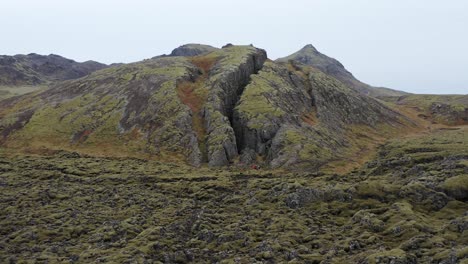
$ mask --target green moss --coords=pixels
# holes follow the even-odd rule
[[[48,106],[35,112],[28,124],[13,137],[39,141],[43,140],[46,142],[51,139],[54,142],[69,142],[73,135],[84,130],[94,130],[100,126],[105,125],[112,112],[122,107],[123,100],[109,96],[101,98],[91,95],[80,97],[62,103],[55,106]],[[116,129],[113,134],[116,134]]]
[[[397,194],[400,188],[400,186],[396,186],[388,183],[387,181],[375,180],[369,180],[361,182],[358,186],[357,184],[357,190],[356,192],[359,196],[380,199],[388,199],[391,194],[394,198],[396,194]]]
[[[170,79],[174,79],[188,74],[188,69],[193,67],[190,63],[187,58],[181,57],[169,57],[165,58],[160,58],[147,60],[142,62],[127,64],[115,67],[108,68],[92,74],[87,79],[87,81],[105,79],[110,77],[118,80],[122,83],[127,83],[131,81],[138,81],[140,80],[158,76],[161,78]]]
[[[230,66],[238,65],[244,62],[249,56],[251,54],[255,52],[256,48],[252,46],[235,45],[230,47],[217,50],[208,54],[207,56],[212,57],[220,58],[218,64],[223,67]]]
[[[435,122],[450,125],[457,125],[466,123],[462,118],[467,108],[468,102],[468,95],[429,95],[419,94],[417,95],[408,95],[396,97],[385,97],[381,99],[392,104],[397,107],[405,106],[424,114],[426,117]],[[446,109],[442,112],[434,111],[433,107],[438,105],[445,105]]]
[[[406,252],[398,248],[397,248],[390,250],[376,253],[368,256],[367,259],[368,263],[371,264],[381,263],[381,262],[386,260],[382,260],[391,258],[392,259],[396,259],[399,261],[404,261],[406,258]]]
[[[333,200],[327,195],[294,210],[285,205],[285,196],[304,188],[326,191],[332,188],[345,194],[359,178],[352,174],[342,177],[327,175],[312,177],[303,173],[290,173],[270,171],[242,171],[201,168],[195,169],[171,163],[137,159],[123,159],[84,157],[63,153],[48,157],[30,156],[11,157],[0,149],[0,169],[2,173],[2,197],[15,198],[15,203],[0,203],[3,212],[10,217],[0,219],[0,232],[5,236],[0,242],[0,261],[5,262],[9,257],[22,261],[69,261],[71,256],[79,256],[77,262],[93,262],[104,260],[111,262],[180,261],[228,262],[234,259],[239,262],[269,261],[279,263],[291,261],[299,263],[308,261],[314,264],[327,259],[335,263],[357,262],[367,257],[370,262],[390,258],[400,261],[410,260],[415,252],[419,252],[420,262],[427,262],[439,253],[452,252],[452,243],[463,244],[463,233],[445,228],[465,212],[466,204],[460,201],[447,205],[453,213],[441,212],[446,218],[442,221],[432,212],[421,211],[407,202],[371,203],[364,199],[355,198],[347,201],[338,197]],[[374,221],[376,227],[384,223],[388,230],[396,230],[396,226],[402,227],[399,233],[376,232],[365,227]],[[406,252],[396,247],[406,241],[412,246]],[[421,244],[410,243],[414,236],[426,238]],[[457,246],[453,252],[460,257],[464,256],[462,247]],[[350,249],[355,242],[361,246]],[[379,252],[381,248],[393,249]],[[62,247],[55,247],[60,242]]]
[[[456,176],[446,179],[442,185],[442,187],[446,193],[452,196],[457,199],[463,199],[461,200],[468,198],[468,174],[464,174]]]
[[[296,129],[288,129],[285,134],[285,139],[286,151],[297,150],[301,160],[324,160],[328,159],[332,157],[332,153],[330,149],[326,147],[319,145],[317,141],[313,140],[310,140],[309,135],[304,131]]]
[[[277,74],[275,72],[274,64],[270,62],[266,62],[264,68],[256,75],[252,76],[251,84],[247,85],[241,97],[238,105],[236,108],[242,118],[250,120],[248,125],[252,128],[259,128],[267,123],[273,118],[281,118],[286,112],[274,104],[276,100],[278,100],[282,93],[286,93],[292,88],[291,85],[284,80]],[[281,90],[277,89],[281,86]]]
[[[11,97],[39,91],[47,89],[47,85],[36,85],[38,86],[30,85],[25,85],[23,86],[0,86],[0,99],[5,99]]]

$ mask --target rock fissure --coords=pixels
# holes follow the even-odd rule
[[[210,166],[222,166],[227,165],[232,162],[239,154],[239,148],[237,144],[236,125],[234,118],[234,110],[245,88],[249,84],[252,75],[257,73],[262,69],[263,65],[267,58],[265,50],[250,48],[246,49],[247,53],[243,55],[239,55],[236,47],[229,47],[224,50],[241,57],[236,67],[226,67],[223,63],[226,58],[221,59],[213,70],[208,81],[210,84],[208,97],[204,112],[205,114],[207,138],[208,162]]]

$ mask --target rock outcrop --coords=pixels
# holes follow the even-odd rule
[[[233,118],[233,110],[246,85],[250,82],[251,75],[256,73],[262,68],[263,64],[267,58],[266,51],[252,47],[239,47],[233,46],[224,48],[222,58],[211,71],[208,81],[210,87],[204,112],[207,130],[207,144],[209,164],[215,166],[226,165],[238,156],[238,151],[235,132],[232,126]]]
[[[373,99],[354,91],[332,77],[312,68],[292,63],[281,63],[267,62],[262,70],[256,75],[252,77],[252,81],[246,88],[236,108],[234,123],[239,148],[243,151],[253,150],[269,162],[272,167],[288,166],[305,163],[312,167],[319,167],[329,160],[337,157],[340,148],[350,147],[349,139],[346,134],[350,126],[363,126],[374,129],[380,123],[391,124],[395,126],[401,125],[405,122],[400,115]]]
[[[217,48],[208,45],[198,44],[185,44],[173,50],[169,56],[195,56],[204,54],[218,50]]]

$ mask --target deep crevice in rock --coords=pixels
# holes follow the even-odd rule
[[[237,120],[234,120],[234,110],[238,103],[246,87],[251,81],[251,76],[257,74],[263,67],[264,61],[259,64],[260,68],[254,68],[254,70],[252,74],[250,74],[246,82],[241,84],[238,90],[237,88],[238,93],[233,103],[227,110],[227,116],[229,120],[231,127],[233,128],[236,140],[237,153],[241,155],[241,152],[244,148],[242,139],[243,137],[243,130],[242,123]],[[257,63],[257,60],[254,56],[253,59],[253,63],[256,67]],[[237,127],[240,126],[242,127]]]
[[[239,154],[239,149],[237,143],[236,136],[236,123],[234,119],[234,110],[243,93],[246,86],[250,83],[252,74],[256,74],[261,70],[266,59],[266,52],[262,50],[258,50],[254,53],[250,54],[246,61],[237,66],[237,69],[230,71],[221,78],[218,82],[214,83],[212,89],[214,92],[211,97],[213,109],[208,109],[207,115],[208,147],[209,166],[221,166],[226,165],[234,160]],[[223,120],[216,116],[216,110],[223,114]],[[221,102],[217,103],[215,98],[219,98]],[[219,151],[221,146],[224,151]],[[220,140],[220,136],[225,138]]]

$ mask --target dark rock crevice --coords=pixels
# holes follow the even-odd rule
[[[206,123],[207,137],[208,162],[210,166],[222,166],[227,165],[235,159],[239,154],[239,149],[237,145],[235,124],[234,119],[234,109],[238,102],[245,88],[251,80],[251,75],[256,74],[262,67],[267,58],[265,50],[255,49],[253,53],[252,51],[245,60],[235,68],[223,69],[221,64],[210,77],[210,91],[204,111]],[[222,72],[217,75],[216,72]]]

